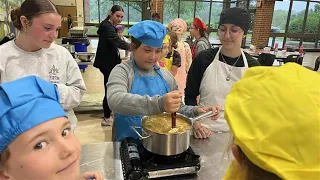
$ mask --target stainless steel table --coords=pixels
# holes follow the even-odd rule
[[[201,156],[201,168],[197,175],[185,177],[182,178],[185,179],[221,180],[233,157],[228,150],[228,146],[231,144],[232,138],[230,133],[215,133],[208,139],[201,140],[192,138],[191,142],[191,146],[195,152]],[[123,176],[119,150],[120,144],[119,142],[106,142],[102,143],[82,145],[82,149],[81,160],[80,165],[81,173],[88,171],[99,171],[104,172],[105,179],[112,180],[122,180]]]

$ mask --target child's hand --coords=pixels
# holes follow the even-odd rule
[[[193,132],[194,138],[200,139],[204,139],[210,137],[212,133],[212,132],[205,127],[201,125],[201,122],[197,121],[193,124],[193,130],[194,128]]]
[[[198,113],[202,113],[210,111],[210,110],[214,112],[213,113],[217,112],[217,113],[216,115],[211,117],[212,120],[217,120],[219,118],[221,109],[219,106],[216,106],[212,107],[208,108],[210,107],[199,107],[197,110]]]
[[[181,92],[177,91],[173,91],[168,93],[163,96],[164,102],[163,100],[164,104],[164,108],[165,112],[171,113],[176,112],[180,109],[182,99],[182,95]]]
[[[103,173],[101,172],[85,172],[83,176],[84,178],[84,180],[104,180]]]

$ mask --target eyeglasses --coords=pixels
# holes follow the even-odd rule
[[[225,36],[226,32],[228,32],[230,36],[236,37],[237,36],[242,32],[244,31],[238,28],[232,28],[228,29],[223,27],[220,27],[218,30],[218,35]]]

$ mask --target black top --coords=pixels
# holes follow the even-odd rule
[[[215,57],[217,52],[218,52],[219,48],[214,48],[216,49],[209,48],[211,49],[204,50],[199,53],[194,59],[192,63],[188,73],[186,86],[185,91],[185,104],[188,105],[197,105],[196,97],[199,95],[199,90],[202,78],[204,73],[206,69],[212,62]],[[258,66],[260,65],[258,61],[254,59],[248,53],[244,52],[245,55],[247,60],[248,64],[249,67]],[[220,61],[224,62],[222,58],[223,55],[224,59],[228,65],[234,65],[238,58],[232,58],[225,56],[220,53],[219,58]],[[241,56],[238,61],[235,65],[237,67],[244,67],[244,62],[242,56]]]
[[[175,50],[173,50],[173,55],[172,52],[169,52],[166,57],[167,58],[169,59],[171,57],[171,53],[173,58],[172,62],[172,65],[179,67],[181,67],[181,58],[180,53]]]
[[[108,20],[103,20],[105,21],[102,21],[99,28],[97,32],[99,36],[99,40],[95,59],[93,66],[102,70],[111,72],[111,71],[117,64],[121,63],[120,55],[118,51],[118,47],[119,48],[126,50],[130,49],[129,48],[129,44],[123,40],[121,40],[117,34],[117,30],[116,29]]]

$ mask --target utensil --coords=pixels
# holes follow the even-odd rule
[[[172,113],[171,112],[172,124],[172,128],[176,128],[176,112]]]
[[[218,113],[211,111],[200,115],[194,118],[189,118],[179,113],[176,113],[176,118],[181,118],[185,120],[190,124],[190,128],[179,134],[171,133],[162,134],[149,130],[144,127],[145,122],[151,117],[149,116],[144,116],[141,121],[142,123],[142,127],[138,127],[132,126],[131,127],[134,131],[139,137],[142,142],[143,147],[149,151],[156,154],[167,156],[176,155],[181,153],[185,151],[189,148],[190,144],[190,138],[192,134],[192,126],[194,122],[207,117],[212,117]],[[155,116],[165,116],[165,118],[170,118],[171,114],[167,113],[163,113]],[[142,136],[136,129],[137,128],[141,128],[142,132]]]
[[[75,55],[75,57],[83,62],[89,62],[95,57],[95,53],[83,52],[76,52]]]

